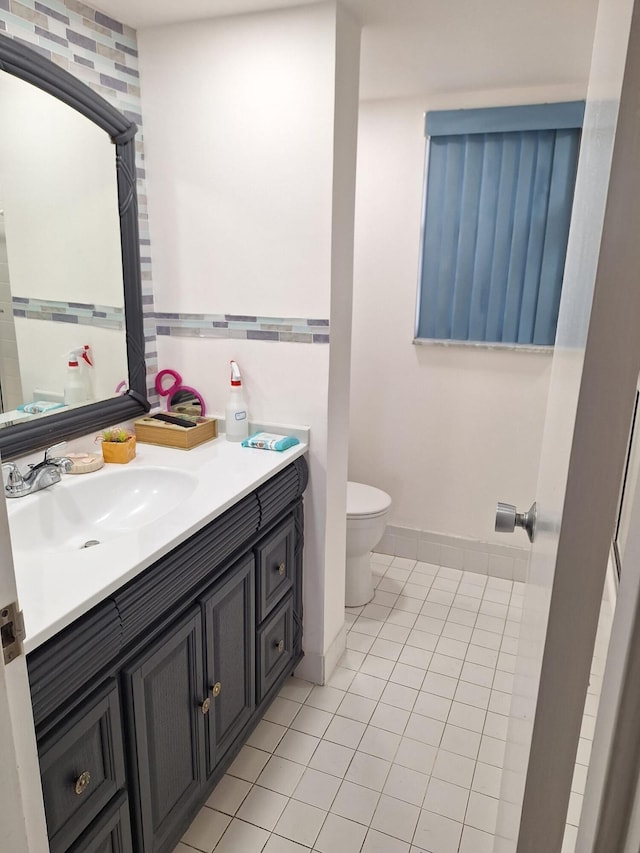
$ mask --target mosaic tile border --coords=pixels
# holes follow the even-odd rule
[[[328,319],[298,318],[276,318],[253,315],[170,313],[156,312],[156,331],[158,336],[201,338],[227,338],[291,343],[326,344],[330,343],[330,324]]]
[[[124,308],[84,303],[68,302],[27,298],[12,296],[13,316],[34,320],[45,320],[70,324],[85,325],[121,331],[125,329],[124,314]]]
[[[225,338],[318,344],[328,344],[330,340],[330,325],[328,319],[303,318],[279,318],[244,315],[205,315],[189,313],[147,312],[145,318],[145,328],[158,336],[213,338]],[[125,329],[124,308],[103,305],[13,296],[13,317],[92,326],[118,330]]]
[[[0,32],[28,45],[84,82],[137,124],[136,151],[138,179],[137,183],[140,241],[143,313],[149,398],[154,403],[159,402],[153,379],[158,370],[155,320],[144,158],[144,139],[142,123],[137,42],[135,30],[94,9],[80,0],[0,0]]]

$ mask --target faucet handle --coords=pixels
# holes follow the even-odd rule
[[[29,482],[37,471],[48,466],[54,466],[66,473],[68,473],[73,463],[65,457],[51,456],[52,453],[65,447],[68,442],[62,441],[46,449],[44,453],[44,457],[39,463],[30,463],[28,466],[29,470],[25,476]]]
[[[45,463],[54,461],[50,455],[55,451],[61,450],[66,447],[67,443],[66,441],[62,441],[46,449],[44,455],[44,461]]]

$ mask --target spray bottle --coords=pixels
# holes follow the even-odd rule
[[[64,403],[70,405],[85,402],[94,398],[89,370],[93,365],[90,354],[90,345],[84,345],[70,351],[68,355],[67,374],[64,389]]]
[[[231,367],[231,392],[230,397],[225,409],[226,437],[229,441],[239,442],[248,437],[248,416],[247,407],[242,388],[242,381],[240,372],[237,364],[233,359],[230,363]]]
[[[71,405],[85,402],[85,385],[78,359],[78,350],[71,350],[68,355],[67,374],[64,387],[64,404]]]
[[[81,348],[80,355],[81,362],[80,363],[85,389],[85,401],[92,401],[95,399],[92,376],[93,370],[93,363],[90,345],[86,344]]]

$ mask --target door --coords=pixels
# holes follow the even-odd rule
[[[48,853],[48,845],[31,702],[25,656],[18,657],[5,667],[2,654],[0,657],[0,755],[0,846],[15,853]],[[17,594],[5,501],[0,496],[0,604],[17,601]]]
[[[232,576],[203,601],[205,617],[206,665],[207,690],[212,703],[207,717],[208,739],[208,776],[210,774],[247,723],[255,707],[255,669],[254,656],[255,610],[254,557],[249,555],[242,564],[231,570]]]
[[[636,328],[640,312],[640,203],[640,30],[633,0],[600,0],[583,136],[537,489],[538,525],[530,560],[495,843],[496,853],[560,853],[609,549],[614,523],[640,359],[640,336]]]
[[[134,765],[139,770],[135,781],[139,812],[134,818],[137,828],[138,838],[134,846],[145,853],[151,853],[162,848],[188,809],[190,801],[199,795],[203,779],[204,719],[211,703],[202,696],[203,669],[202,664],[202,632],[200,611],[192,611],[189,616],[149,646],[136,661],[124,671],[127,722],[129,727],[129,742],[135,745]]]

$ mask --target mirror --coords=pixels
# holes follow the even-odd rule
[[[166,398],[168,412],[200,417],[206,414],[205,402],[199,392],[193,388],[182,384],[182,378],[178,372],[170,369],[165,369],[157,373],[155,387],[159,395]]]
[[[49,94],[9,74],[0,74],[0,114],[12,117],[0,130],[0,236],[4,232],[6,264],[0,295],[3,327],[2,342],[11,346],[0,349],[1,422],[14,419],[15,410],[34,401],[74,402],[64,396],[69,353],[88,343],[92,360],[80,362],[87,391],[83,402],[110,398],[127,370],[124,304],[115,157],[109,137],[94,123]]]
[[[0,34],[0,102],[3,116],[10,116],[0,131],[0,262],[0,328],[3,342],[0,372],[3,408],[11,420],[0,427],[0,452],[5,459],[124,420],[137,417],[148,411],[142,320],[134,139],[136,126],[78,79],[24,46]],[[40,399],[62,402],[69,352],[89,345],[94,367],[83,366],[86,402],[41,414],[15,413],[19,406]],[[115,393],[124,380],[129,390],[123,395]]]

